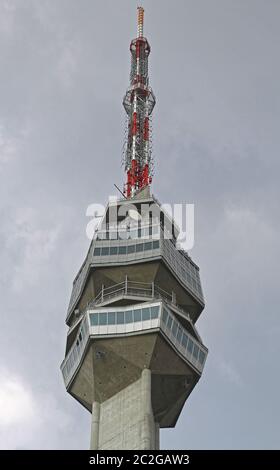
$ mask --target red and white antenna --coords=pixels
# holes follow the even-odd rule
[[[150,141],[150,116],[153,110],[155,103],[155,98],[152,90],[149,86],[148,67],[148,57],[150,53],[150,46],[147,40],[143,35],[144,23],[144,9],[138,6],[138,34],[136,39],[133,39],[130,45],[131,59],[130,85],[123,100],[123,104],[128,117],[128,123],[127,138],[125,152],[125,169],[127,177],[124,192],[127,198],[133,197],[137,191],[142,189],[150,184],[152,180],[151,168],[152,161]]]

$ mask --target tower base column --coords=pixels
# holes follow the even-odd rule
[[[92,407],[92,411],[91,432],[91,438],[90,449],[93,450],[97,450],[98,448],[99,434],[100,414],[100,405],[98,402],[94,401]]]
[[[94,402],[93,407],[92,428],[91,449],[106,450],[154,450],[159,449],[159,426],[154,420],[151,398],[151,371],[148,369],[144,369],[139,379],[99,405]]]

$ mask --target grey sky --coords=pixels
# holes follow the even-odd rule
[[[277,294],[279,290],[279,141],[280,103],[279,28],[280,2],[276,0],[155,0],[141,2],[146,9],[145,32],[151,44],[150,75],[157,102],[154,112],[154,135],[155,175],[152,191],[163,202],[195,202],[195,247],[190,254],[199,263],[207,307],[197,324],[210,353],[203,376],[187,403],[175,430],[162,431],[161,448],[279,448],[279,380],[280,326]],[[85,233],[87,205],[94,202],[106,203],[115,183],[122,185],[123,173],[120,164],[125,119],[121,103],[129,78],[129,43],[136,32],[136,1],[50,0],[0,0],[0,199],[1,319],[0,344],[0,448],[89,448],[90,415],[65,392],[59,366],[63,358],[66,334],[65,316],[73,279],[86,253],[89,243]]]

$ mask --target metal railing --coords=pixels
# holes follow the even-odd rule
[[[170,293],[159,287],[153,282],[148,283],[131,281],[126,277],[125,281],[114,284],[106,288],[103,286],[95,298],[87,303],[86,307],[78,313],[78,318],[71,326],[68,331],[68,334],[74,330],[81,319],[89,308],[93,308],[105,302],[117,297],[129,296],[134,297],[143,298],[147,300],[154,300],[158,299],[163,300],[172,307],[177,309],[183,316],[188,318],[191,322],[190,314],[184,310],[181,306],[177,304],[176,297],[176,293],[173,291]]]
[[[130,281],[126,277],[125,281],[113,285],[106,288],[102,286],[101,290],[93,300],[87,304],[87,308],[94,307],[115,297],[124,296],[133,296],[152,299],[162,298],[168,302],[176,303],[176,297],[175,292],[169,293],[162,289],[153,282],[149,283]]]

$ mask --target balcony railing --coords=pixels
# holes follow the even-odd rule
[[[169,302],[176,303],[176,296],[174,292],[169,293],[162,289],[153,282],[148,283],[131,281],[126,277],[125,281],[118,283],[106,288],[103,286],[95,298],[87,306],[87,308],[94,307],[102,303],[112,300],[112,298],[126,296],[155,299],[162,298]]]
[[[86,308],[81,311],[82,312],[77,311],[78,315],[78,319],[73,323],[68,331],[68,334],[73,331],[86,313],[89,308],[93,308],[101,304],[105,305],[109,302],[115,301],[125,297],[130,299],[133,298],[139,300],[143,299],[152,301],[158,299],[163,300],[189,320],[191,321],[189,313],[184,310],[181,306],[177,304],[176,297],[176,293],[173,291],[170,293],[161,288],[153,282],[148,283],[131,281],[126,277],[125,281],[113,285],[106,288],[103,285],[102,287],[94,299],[87,304]],[[194,325],[192,325],[193,329]]]

